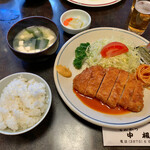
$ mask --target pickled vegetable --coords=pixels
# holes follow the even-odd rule
[[[64,25],[70,27],[68,28],[78,29],[82,28],[84,24],[82,20],[78,18],[68,18],[64,21]]]

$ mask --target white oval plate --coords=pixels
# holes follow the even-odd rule
[[[112,5],[121,1],[122,0],[66,0],[68,1],[75,4],[88,7],[102,7]]]
[[[121,29],[115,28],[103,27],[101,28],[96,28],[87,30],[76,35],[69,40],[63,45],[56,58],[54,66],[54,78],[57,89],[59,93],[63,100],[70,109],[78,115],[84,119],[94,124],[101,126],[112,128],[127,128],[142,125],[150,121],[150,101],[149,99],[150,95],[150,91],[146,90],[144,92],[144,107],[142,111],[137,113],[131,113],[120,115],[111,115],[98,112],[88,107],[81,102],[77,97],[73,91],[73,78],[83,70],[78,70],[74,68],[73,64],[75,49],[81,44],[79,43],[89,42],[91,43],[99,39],[108,39],[121,40],[125,41],[129,44],[133,45],[133,47],[135,46],[144,45],[148,43],[148,40],[147,40],[140,36],[131,32]],[[72,77],[70,78],[66,78],[58,74],[56,70],[56,65],[58,65],[59,64],[64,65],[69,68],[72,72]]]

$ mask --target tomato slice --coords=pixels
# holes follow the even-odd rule
[[[102,48],[101,53],[102,57],[106,58],[115,56],[128,52],[128,49],[126,45],[122,43],[118,42],[112,42],[108,44]]]

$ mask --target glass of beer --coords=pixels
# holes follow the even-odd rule
[[[148,26],[148,25],[150,21],[150,0],[136,0],[134,9],[133,10],[130,16],[129,24],[128,26],[128,30],[136,33],[140,35],[142,35],[145,31]]]

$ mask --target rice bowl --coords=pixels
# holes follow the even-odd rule
[[[24,133],[34,128],[35,127],[44,119],[48,112],[50,108],[52,100],[52,96],[50,88],[48,84],[40,77],[34,74],[21,72],[22,73],[17,73],[10,75],[6,77],[0,81],[0,133],[8,135],[15,135]],[[19,87],[20,88],[15,88],[15,87]]]

